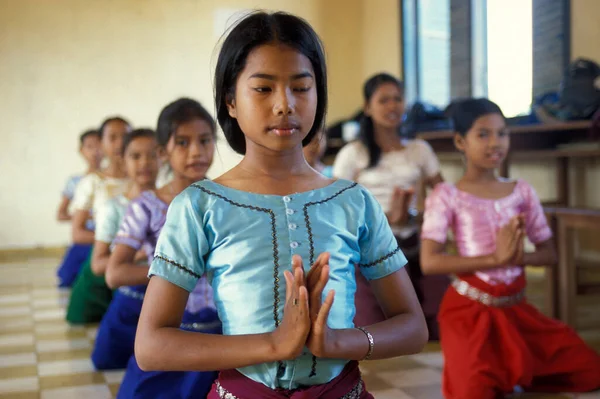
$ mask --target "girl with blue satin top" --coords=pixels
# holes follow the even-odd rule
[[[404,267],[406,262],[380,206],[369,192],[351,181],[329,179],[307,165],[302,150],[322,127],[326,113],[327,89],[325,58],[320,40],[308,22],[287,13],[255,12],[243,18],[229,33],[220,50],[214,81],[218,121],[230,146],[244,157],[239,164],[216,180],[193,183],[172,201],[157,245],[136,339],[136,356],[142,370],[222,370],[208,398],[285,398],[300,395],[318,398],[370,398],[360,375],[357,360],[387,358],[419,352],[428,340],[423,314]],[[178,329],[189,293],[202,275],[207,275],[214,290],[214,299],[223,327],[223,335],[191,334]],[[370,282],[388,319],[361,329],[354,328],[355,263]]]

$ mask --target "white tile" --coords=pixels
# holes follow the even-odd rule
[[[0,335],[0,347],[14,346],[25,345],[32,345],[34,342],[34,335],[30,333],[23,333],[19,334],[14,334]]]
[[[414,368],[416,369],[411,369],[383,372],[378,372],[377,376],[391,385],[397,388],[432,385],[441,384],[441,372],[427,368]]]
[[[38,375],[42,377],[49,376],[68,375],[95,371],[92,361],[88,358],[84,359],[75,359],[59,361],[42,362],[38,364]]]
[[[369,392],[374,398],[379,399],[414,399],[413,397],[400,390],[394,389],[389,389],[387,390],[369,391]]]
[[[60,297],[44,298],[38,298],[33,300],[32,303],[33,308],[37,309],[40,308],[50,308],[65,307],[68,303],[69,299],[64,297]]]
[[[0,307],[0,317],[18,316],[22,315],[26,315],[30,314],[31,310],[31,308],[27,305],[23,306],[18,306]]]
[[[443,368],[444,360],[443,356],[441,352],[431,352],[427,353],[421,353],[416,355],[408,356],[412,359],[418,362],[427,366],[438,368]]]
[[[36,346],[37,352],[43,353],[48,352],[64,351],[80,349],[90,348],[91,344],[88,339],[83,338],[81,339],[74,339],[68,340],[64,339],[58,340],[37,340]]]
[[[31,283],[34,287],[38,288],[55,287],[59,284],[59,281],[57,277],[51,276],[43,276],[41,277],[34,277],[31,279]]]
[[[39,389],[38,377],[25,377],[23,378],[0,379],[0,394],[4,393],[36,391]]]
[[[58,320],[64,319],[66,315],[66,310],[61,308],[55,308],[57,309],[38,310],[33,312],[33,317],[35,321],[39,321]]]
[[[54,333],[61,332],[76,331],[80,331],[85,330],[85,326],[70,325],[66,323],[64,324],[50,324],[46,325],[42,324],[35,326],[35,331],[37,334]]]
[[[88,399],[112,399],[112,395],[107,385],[96,385],[92,385],[73,387],[61,388],[41,391],[41,399],[79,399],[83,398]]]
[[[36,354],[31,352],[29,353],[25,353],[4,355],[0,355],[0,368],[7,367],[11,367],[31,365],[35,365],[37,360]],[[2,374],[0,371],[0,375]]]
[[[125,370],[113,370],[115,371],[111,371],[103,372],[103,373],[105,380],[108,384],[120,384],[123,379],[125,372]]]
[[[44,277],[49,278],[57,276],[55,270],[47,268],[42,269],[40,268],[34,268],[36,269],[31,271],[35,273],[34,278]]]
[[[33,298],[46,297],[52,297],[59,296],[59,291],[57,288],[53,287],[54,288],[36,288],[31,291],[31,294]]]
[[[30,298],[29,294],[14,294],[10,295],[1,295],[0,298],[0,305],[5,305],[27,303],[29,302]]]
[[[0,278],[0,286],[6,287],[15,286],[20,286],[24,285],[29,284],[29,280],[27,276],[12,276],[4,274],[3,275],[1,280]]]
[[[33,321],[30,315],[25,317],[16,319],[8,320],[4,320],[0,319],[0,332],[8,332],[29,327],[33,327]]]
[[[91,340],[95,340],[97,335],[98,329],[98,327],[89,327],[91,328],[87,328],[87,337]]]

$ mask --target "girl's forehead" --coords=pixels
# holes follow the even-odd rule
[[[175,130],[172,135],[172,137],[179,136],[199,135],[201,136],[205,134],[212,134],[212,130],[211,126],[208,122],[203,119],[197,118],[193,119],[179,124]]]
[[[265,77],[271,77],[275,78],[306,74],[307,73],[314,77],[314,72],[311,61],[303,54],[299,51],[285,44],[273,43],[258,46],[249,53],[247,58],[245,67],[242,74],[246,74],[248,78],[257,73],[271,76],[262,76]]]
[[[503,116],[499,114],[495,113],[483,115],[475,119],[473,123],[472,128],[484,127],[489,128],[500,129],[506,127],[506,122]]]

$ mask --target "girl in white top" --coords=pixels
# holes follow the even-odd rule
[[[438,159],[429,145],[423,140],[402,140],[398,134],[404,111],[404,92],[402,82],[389,74],[378,74],[368,79],[363,88],[365,105],[358,140],[350,143],[341,149],[336,158],[333,167],[333,177],[353,180],[368,189],[381,205],[396,236],[401,238],[399,244],[407,256],[410,265],[418,261],[418,253],[412,254],[418,247],[418,224],[408,222],[409,208],[416,209],[416,198],[414,194],[420,182],[431,187],[442,181]],[[355,305],[356,309],[355,324],[361,326],[369,325],[384,320],[385,316],[368,283],[357,270],[356,274],[357,286]],[[419,299],[424,299],[418,282],[422,276],[419,268],[414,266],[408,270]]]
[[[340,150],[334,162],[333,173],[335,177],[353,180],[370,190],[381,205],[392,225],[400,224],[406,221],[408,205],[414,206],[412,195],[418,183],[422,181],[431,188],[443,180],[440,173],[439,161],[428,144],[420,139],[404,140],[399,137],[398,133],[404,111],[404,99],[403,84],[391,75],[385,74],[378,74],[369,79],[365,84],[363,90],[365,103],[364,108],[364,117],[361,125],[360,140],[350,143]]]
[[[95,233],[85,228],[86,223],[94,217],[107,201],[125,193],[129,187],[130,181],[126,176],[122,150],[124,137],[131,132],[131,127],[123,118],[114,117],[106,120],[100,128],[101,140],[104,153],[109,162],[107,167],[100,172],[89,174],[82,179],[77,187],[73,203],[75,210],[72,221],[73,233],[73,241],[77,243],[94,243]],[[89,259],[82,267],[72,289],[71,296],[67,309],[66,320],[72,324],[81,324],[99,322],[102,318],[112,298],[112,292],[107,286],[103,276],[95,276],[92,272]]]
[[[122,150],[124,136],[131,131],[131,125],[121,117],[113,117],[104,121],[99,131],[103,152],[108,161],[108,166],[99,172],[91,173],[81,179],[76,189],[72,204],[74,211],[72,222],[73,242],[94,244],[94,232],[86,228],[86,224],[104,204],[108,200],[125,193],[129,184],[129,180],[126,175],[123,161]]]

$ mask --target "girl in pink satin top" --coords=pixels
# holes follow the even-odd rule
[[[513,181],[499,178],[498,182],[515,187],[508,195],[498,199],[484,198],[459,189],[455,185],[448,183],[439,183],[427,201],[427,219],[423,229],[422,238],[444,243],[448,232],[452,230],[458,253],[463,257],[479,257],[494,254],[496,247],[497,232],[501,227],[510,223],[511,219],[523,214],[524,222],[524,232],[533,244],[543,243],[551,239],[552,235],[539,199],[531,185],[520,179]],[[523,266],[518,264],[508,264],[490,269],[477,270],[473,272],[476,277],[490,285],[511,284],[524,273]]]
[[[538,197],[532,187],[522,179],[512,180],[496,177],[496,171],[508,153],[510,140],[505,118],[497,105],[486,99],[469,99],[450,106],[456,132],[455,145],[464,155],[466,167],[464,175],[456,184],[439,183],[427,199],[422,230],[421,267],[425,274],[454,274],[454,280],[444,296],[438,316],[442,349],[445,360],[442,385],[443,395],[448,399],[495,399],[514,392],[530,391],[543,392],[584,392],[600,388],[600,356],[583,342],[571,328],[542,314],[526,301],[524,265],[551,266],[557,262],[551,232]],[[446,253],[447,234],[453,233],[457,255]],[[535,246],[534,252],[524,252],[525,235]]]

